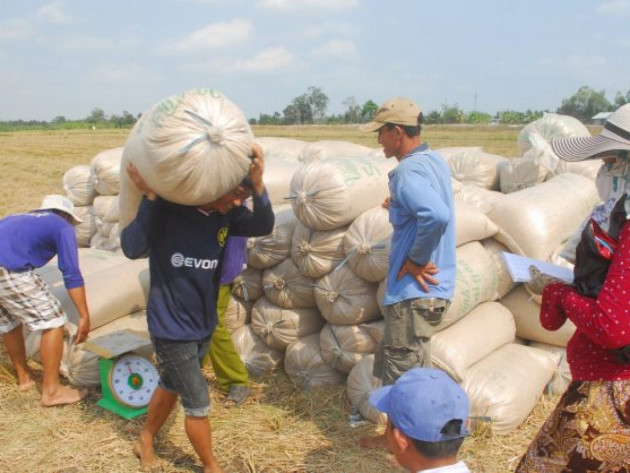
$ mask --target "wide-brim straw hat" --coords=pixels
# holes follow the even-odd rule
[[[42,203],[40,207],[35,210],[53,210],[53,209],[61,211],[71,216],[75,225],[83,222],[83,220],[76,214],[74,205],[70,199],[64,196],[60,195],[49,195],[44,198]]]
[[[607,153],[615,151],[630,151],[630,104],[626,104],[618,108],[607,120],[602,131],[597,136],[591,137],[559,137],[551,139],[551,146],[555,154],[562,159],[566,161],[579,161],[591,158],[597,158],[601,157]]]

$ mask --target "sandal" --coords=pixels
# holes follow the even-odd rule
[[[232,385],[229,389],[226,400],[226,406],[238,406],[242,405],[249,396],[251,392],[250,388],[246,385]]]

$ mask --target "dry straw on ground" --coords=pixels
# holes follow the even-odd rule
[[[294,387],[284,373],[279,372],[253,379],[254,397],[240,408],[227,408],[222,405],[223,397],[213,380],[212,372],[208,371],[213,406],[211,416],[215,452],[228,473],[377,473],[399,471],[390,455],[383,451],[358,449],[354,443],[359,436],[376,432],[378,428],[368,423],[354,428],[349,425],[350,406],[343,387],[321,388],[306,392]],[[138,462],[132,453],[132,446],[141,427],[144,417],[128,421],[104,410],[96,404],[101,395],[98,389],[92,389],[87,399],[78,405],[49,408],[40,407],[38,390],[23,393],[19,392],[6,355],[2,350],[0,359],[0,472],[13,473],[126,473],[138,471]],[[509,436],[493,436],[482,429],[465,440],[461,455],[474,472],[503,473],[511,471],[557,399],[544,397],[525,423]],[[179,406],[160,435],[156,447],[157,453],[166,472],[200,472],[200,465],[186,437],[183,427],[183,414]],[[37,364],[31,364],[37,372],[41,373]]]
[[[222,397],[208,372],[214,410],[211,415],[215,450],[227,473],[374,473],[399,471],[387,452],[359,450],[354,444],[358,435],[375,432],[374,426],[367,424],[354,428],[349,425],[350,406],[343,386],[302,392],[281,372],[254,379],[254,397],[240,408],[227,409],[221,405]],[[85,401],[77,405],[52,408],[40,407],[38,390],[20,394],[5,351],[0,349],[0,473],[126,473],[138,471],[138,463],[131,451],[144,418],[127,421],[96,406],[101,392],[94,388]],[[37,207],[45,193],[61,193],[61,179],[65,171],[76,164],[87,164],[99,151],[123,145],[129,130],[74,130],[70,131],[0,133],[0,216]],[[503,473],[511,471],[557,399],[544,397],[528,418],[513,434],[505,436],[488,436],[482,431],[466,439],[461,455],[475,473]],[[518,129],[498,127],[426,127],[425,137],[435,148],[447,146],[483,146],[485,151],[515,157]],[[183,415],[179,407],[158,439],[157,452],[167,472],[197,472],[201,470],[183,429]],[[338,139],[376,146],[375,136],[362,134],[353,127],[267,127],[254,129],[258,136],[281,136],[313,141],[321,139]]]

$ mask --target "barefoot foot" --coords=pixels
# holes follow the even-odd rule
[[[77,403],[87,396],[87,389],[75,389],[63,386],[61,386],[52,394],[42,393],[41,404],[46,407]]]
[[[153,443],[153,439],[141,431],[139,440],[133,445],[133,453],[140,461],[140,471],[147,473],[157,473],[163,470],[162,469],[154,455]]]
[[[31,390],[36,384],[34,380],[33,379],[29,379],[27,380],[21,381],[18,383],[19,389],[19,391],[24,392]]]

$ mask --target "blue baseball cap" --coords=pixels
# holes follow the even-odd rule
[[[465,437],[467,433],[467,422],[469,411],[469,400],[464,390],[442,370],[430,368],[413,368],[401,376],[394,384],[377,389],[369,397],[370,403],[378,410],[388,415],[389,419],[395,427],[409,437],[418,440],[428,442],[437,442]],[[461,420],[461,429],[456,435],[441,433],[442,429],[450,420]]]

